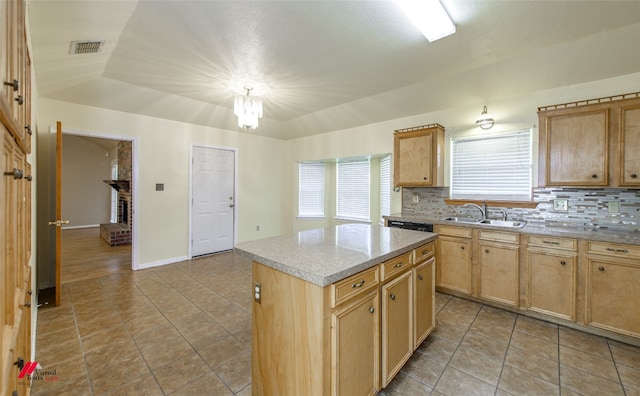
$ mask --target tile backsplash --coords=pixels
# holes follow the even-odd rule
[[[533,223],[539,223],[550,226],[598,227],[616,229],[637,229],[640,224],[640,190],[619,188],[584,189],[576,188],[534,188],[533,193],[533,201],[538,203],[536,208],[489,207],[488,213],[489,218],[499,218],[503,215],[500,209],[506,210],[508,219],[513,220],[522,220]],[[479,217],[480,213],[474,208],[463,207],[459,205],[447,205],[445,201],[449,196],[449,187],[439,187],[435,188],[402,188],[402,216],[421,215],[438,219],[451,216],[464,217]],[[568,211],[555,211],[553,205],[554,199],[564,199],[568,201]],[[609,205],[613,201],[612,209],[614,213],[610,213]],[[619,205],[616,212],[615,205]]]

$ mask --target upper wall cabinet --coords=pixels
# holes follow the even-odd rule
[[[25,4],[23,0],[12,0],[8,1],[0,1],[0,25],[3,30],[0,35],[0,77],[2,81],[0,99],[0,108],[2,116],[1,122],[15,138],[18,145],[25,153],[30,152],[31,124],[30,92],[31,64],[26,40],[25,21]]]
[[[640,187],[640,159],[638,155],[640,144],[640,93],[617,96],[543,107],[538,109],[540,133],[539,166],[539,186],[577,186],[590,187],[623,186]]]
[[[432,124],[424,126],[396,130],[394,134],[394,185],[404,187],[444,186],[444,160],[443,156],[444,142],[444,126],[437,124]]]

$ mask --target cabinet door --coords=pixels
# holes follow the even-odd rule
[[[640,286],[640,267],[636,261],[618,261],[614,259],[596,258],[588,257],[586,317],[588,325],[601,328],[634,337],[640,337]]]
[[[472,248],[471,239],[455,238],[440,236],[437,242],[438,256],[437,255],[438,265],[436,271],[436,286],[467,294],[471,294],[471,258]]]
[[[547,154],[539,161],[543,165],[539,176],[547,180],[541,180],[541,185],[558,186],[576,185],[585,186],[608,186],[608,150],[609,128],[608,109],[566,112],[557,115],[541,116],[541,141],[542,151]]]
[[[394,135],[394,185],[407,187],[432,186],[441,186],[444,182],[443,152],[444,130],[442,126],[434,124],[434,126],[416,130],[404,131],[397,131]]]
[[[412,272],[408,271],[393,280],[382,286],[382,387],[387,386],[413,353],[413,313]]]
[[[576,286],[576,255],[562,255],[557,253],[541,251],[530,251],[528,253],[527,278],[527,309],[569,320],[575,320]]]
[[[435,258],[431,258],[415,267],[413,276],[414,286],[414,350],[425,340],[435,327]]]
[[[620,185],[625,186],[640,186],[640,154],[640,125],[640,105],[620,108],[619,132],[620,142],[620,162],[621,166],[620,173]]]
[[[519,294],[519,249],[517,245],[505,245],[501,246],[479,243],[479,260],[480,276],[479,297],[485,298],[491,300],[504,304],[512,306],[518,306]]]
[[[376,395],[380,388],[379,374],[380,370],[380,336],[379,330],[380,326],[379,301],[379,294],[378,289],[335,311],[332,315],[332,391],[334,395]]]

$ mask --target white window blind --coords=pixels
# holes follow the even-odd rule
[[[370,221],[370,162],[364,161],[337,163],[337,206],[336,217],[341,219],[365,221]]]
[[[380,161],[380,211],[381,217],[390,215],[391,207],[391,156],[385,156]]]
[[[526,201],[531,200],[531,187],[532,183],[531,166],[531,129],[495,136],[452,139],[451,197],[455,199],[484,199]]]
[[[324,178],[325,170],[325,163],[299,163],[299,205],[298,217],[324,217],[324,194],[325,182]]]

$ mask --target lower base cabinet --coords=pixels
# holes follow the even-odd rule
[[[411,271],[407,271],[382,286],[382,386],[386,387],[400,370],[413,352],[413,275]]]
[[[414,294],[414,350],[418,347],[435,328],[435,300],[433,292],[435,289],[435,258],[432,257],[427,260],[417,264],[413,270]]]

